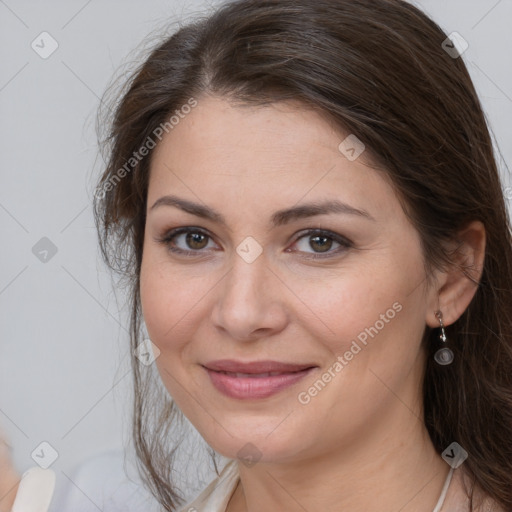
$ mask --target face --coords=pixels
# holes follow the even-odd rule
[[[163,137],[152,158],[140,285],[143,314],[149,337],[161,352],[156,362],[163,383],[181,410],[215,450],[230,458],[251,455],[265,461],[292,460],[334,451],[371,434],[407,412],[404,403],[414,403],[420,394],[424,357],[419,345],[425,327],[427,294],[419,236],[403,212],[393,188],[383,174],[365,165],[366,153],[350,152],[350,140],[338,146],[348,136],[320,115],[296,103],[281,103],[263,107],[233,106],[225,99],[206,96]]]

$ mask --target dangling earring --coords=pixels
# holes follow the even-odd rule
[[[448,365],[452,363],[454,359],[454,355],[452,350],[445,345],[437,350],[434,356],[435,361],[440,365]],[[447,340],[444,328],[442,312],[440,310],[435,312],[435,316],[439,319],[441,332],[440,337],[442,343],[445,344]]]

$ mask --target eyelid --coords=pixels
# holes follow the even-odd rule
[[[194,226],[183,226],[163,231],[165,232],[162,235],[154,237],[155,242],[165,245],[170,252],[186,255],[191,255],[195,257],[199,256],[203,256],[204,251],[200,250],[188,250],[170,247],[171,240],[182,234],[195,233],[203,234],[211,240],[214,241],[214,237],[206,229]]]
[[[333,231],[323,228],[307,228],[296,233],[292,245],[294,245],[303,238],[309,236],[324,236],[331,239],[341,246],[337,249],[323,253],[307,253],[300,251],[286,249],[286,252],[294,252],[308,255],[303,258],[310,259],[324,259],[336,257],[340,252],[354,247],[353,242],[347,238]],[[195,233],[203,234],[215,243],[214,236],[210,234],[208,230],[200,227],[192,226],[183,226],[164,231],[163,235],[154,237],[155,242],[165,244],[168,250],[173,253],[185,256],[199,257],[203,256],[206,251],[202,250],[189,250],[172,247],[171,249],[170,244],[171,240],[182,234]]]
[[[324,228],[307,228],[296,233],[295,242],[306,235],[311,235],[309,236],[318,235],[323,235],[327,237],[331,238],[339,243],[349,245],[353,245],[353,242],[346,237],[328,229]]]
[[[305,259],[325,259],[337,257],[342,252],[354,247],[353,242],[347,238],[333,231],[323,228],[308,228],[297,233],[292,245],[294,245],[300,240],[305,237],[320,236],[324,236],[331,239],[340,245],[340,247],[334,250],[323,253],[317,253],[313,252],[309,253],[305,253],[302,251],[291,251],[287,248],[287,252],[294,252],[306,254]]]

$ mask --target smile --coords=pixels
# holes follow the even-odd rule
[[[236,372],[218,371],[205,368],[214,387],[220,392],[226,396],[237,399],[262,399],[273,395],[295,384],[312,372],[316,368],[310,367],[302,370],[291,372],[240,373]]]

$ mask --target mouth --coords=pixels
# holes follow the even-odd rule
[[[291,373],[301,371],[316,366],[315,364],[311,363],[307,364],[297,363],[291,363],[271,360],[253,361],[246,362],[228,359],[211,361],[202,365],[207,368],[214,371],[230,373],[238,373],[250,375],[272,373],[278,374],[283,373]]]
[[[243,378],[257,378],[272,377],[282,375],[288,375],[294,373],[298,373],[301,371],[293,372],[277,372],[255,373],[246,373],[236,372],[218,371],[217,373],[225,374],[232,377]],[[300,370],[303,371],[305,370]]]
[[[315,370],[318,366],[309,364],[305,365],[299,364],[283,363],[272,361],[245,363],[224,360],[203,365],[215,389],[227,397],[238,399],[261,399],[266,398],[286,389],[298,382]]]

